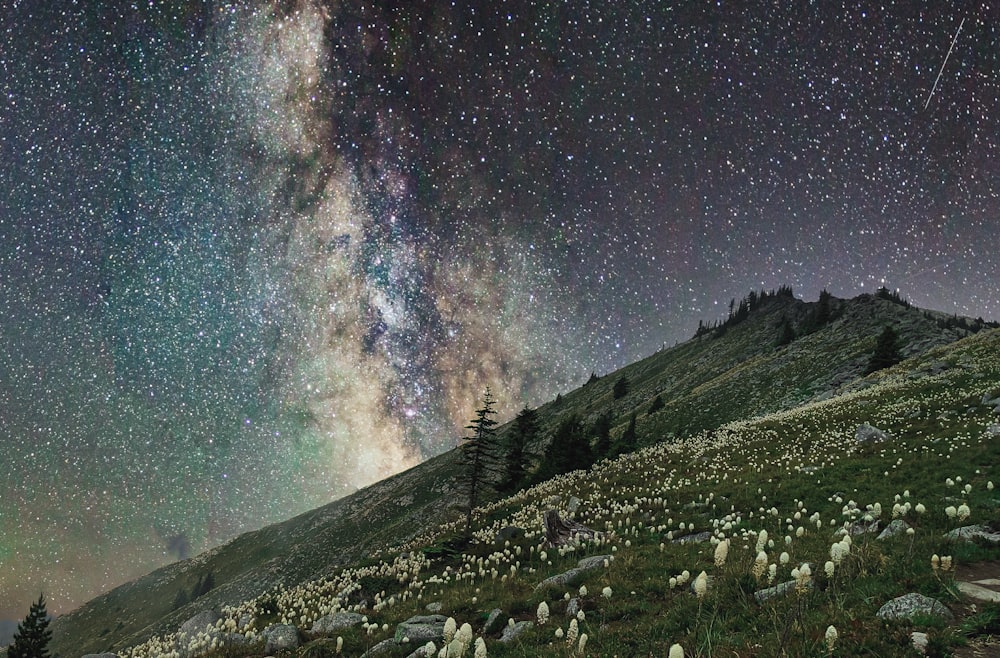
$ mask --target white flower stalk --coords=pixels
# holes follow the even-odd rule
[[[940,567],[940,557],[936,554],[931,555],[931,563],[932,571],[937,572]]]
[[[566,641],[569,646],[575,644],[578,638],[579,634],[578,624],[577,620],[574,618],[570,620],[569,626],[566,633]]]
[[[971,515],[971,511],[968,505],[963,503],[957,507],[957,517],[959,522],[964,521],[968,519]]]
[[[958,514],[958,509],[954,506],[949,506],[945,508],[945,512],[949,519],[954,520]]]
[[[486,645],[484,640],[481,636],[475,640],[474,658],[487,658],[488,656]]]
[[[825,563],[824,567],[824,571],[828,579],[832,579],[834,575],[835,571],[835,563],[831,560]]]
[[[693,585],[695,594],[699,600],[704,598],[707,591],[707,575],[705,571],[701,571],[695,580]]]
[[[542,626],[548,622],[550,614],[549,608],[546,602],[542,600],[539,604],[536,611],[536,617],[539,625]]]
[[[722,540],[716,547],[714,554],[714,558],[715,566],[719,568],[723,567],[725,564],[728,556],[729,548],[729,540]]]
[[[684,658],[684,652],[683,647],[679,644],[674,643],[670,648],[668,654],[668,658]]]
[[[752,568],[752,573],[756,580],[760,580],[768,567],[768,558],[767,553],[762,550],[758,552],[758,553]]]
[[[577,653],[579,656],[583,656],[585,652],[586,645],[588,640],[588,636],[586,633],[582,633],[579,638],[578,643],[577,649]]]
[[[803,563],[798,569],[796,574],[792,571],[796,581],[796,591],[803,594],[811,585],[812,575],[810,566],[806,563]]]
[[[449,617],[445,623],[443,631],[443,640],[445,644],[449,644],[455,637],[457,630],[457,622],[453,617]]]
[[[829,625],[825,633],[825,639],[828,651],[832,653],[835,645],[838,638],[838,633],[836,629],[833,625]]]
[[[607,586],[603,588],[602,592],[602,596],[605,598],[609,599],[612,597],[613,591],[611,587]]]
[[[757,539],[756,550],[758,554],[766,549],[768,538],[768,534],[766,530],[761,530],[758,534]]]
[[[952,556],[942,556],[940,559],[940,567],[942,571],[946,572],[952,570]]]

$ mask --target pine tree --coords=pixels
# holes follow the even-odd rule
[[[661,397],[658,393],[651,402],[649,407],[647,411],[647,415],[652,415],[664,408],[665,405]]]
[[[48,658],[47,646],[53,633],[48,628],[49,623],[44,600],[44,596],[40,594],[39,600],[31,605],[29,613],[24,621],[20,623],[14,637],[13,643],[8,649],[7,658]]]
[[[595,437],[595,441],[593,449],[594,457],[598,459],[609,456],[611,451],[611,438],[610,434],[612,425],[612,416],[610,412],[606,412],[598,417],[594,424],[593,433]]]
[[[489,476],[497,474],[500,470],[498,450],[494,431],[497,421],[492,418],[496,413],[494,409],[495,400],[487,386],[483,399],[483,406],[476,411],[476,416],[466,428],[473,434],[466,438],[460,447],[461,462],[463,471],[458,478],[467,495],[466,534],[471,536],[472,526],[472,514],[484,489],[489,486]]]
[[[636,430],[636,415],[632,414],[629,424],[617,443],[615,450],[616,454],[624,454],[632,452],[637,448],[638,440]]]
[[[627,395],[630,387],[628,379],[623,374],[615,383],[613,387],[613,396],[615,400],[620,399]]]
[[[513,492],[524,483],[530,457],[527,447],[537,439],[538,429],[537,410],[530,408],[526,405],[514,420],[513,426],[508,438],[506,458],[507,467],[505,477],[500,489],[506,492]]]
[[[556,429],[546,450],[543,465],[538,474],[537,479],[542,480],[550,478],[556,475],[576,470],[589,468],[593,463],[593,456],[590,444],[579,416],[573,414],[562,421]]]
[[[891,366],[901,361],[902,359],[899,349],[899,335],[892,326],[887,325],[879,336],[877,340],[875,348],[870,358],[866,372],[868,374]]]

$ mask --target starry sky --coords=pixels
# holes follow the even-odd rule
[[[502,418],[691,335],[699,321],[722,317],[731,297],[788,284],[810,301],[824,288],[846,297],[887,285],[921,306],[990,319],[1000,317],[996,237],[1000,231],[1000,10],[985,3],[772,2],[750,11],[730,2],[453,2],[278,0],[251,2],[12,2],[0,7],[0,617],[19,619],[42,589],[53,612],[63,612],[134,576],[334,499],[454,445],[486,385],[494,391]]]

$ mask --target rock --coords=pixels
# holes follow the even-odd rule
[[[877,537],[878,540],[884,540],[906,532],[906,530],[910,527],[903,519],[894,519]]]
[[[916,631],[911,632],[911,642],[914,649],[916,651],[921,655],[926,655],[926,651],[929,639],[927,633]]]
[[[363,654],[361,658],[366,658],[386,654],[393,650],[397,645],[394,639],[390,638],[378,643]]]
[[[949,619],[953,618],[951,611],[938,600],[916,593],[910,593],[891,600],[884,604],[875,615],[881,619],[910,619],[919,614],[940,616]]]
[[[967,541],[972,541],[978,538],[993,543],[1000,543],[1000,533],[993,532],[985,526],[979,525],[972,525],[955,529],[945,534],[945,537],[951,539],[961,539]]]
[[[499,640],[502,643],[507,644],[518,638],[521,634],[534,626],[534,623],[530,621],[519,621],[512,626],[508,625],[504,629]]]
[[[91,654],[86,654],[81,657],[83,658],[118,658],[117,654],[108,652],[109,653]]]
[[[542,581],[535,587],[535,591],[552,588],[553,589],[563,589],[578,584],[587,571],[579,568],[573,568],[565,572],[549,577]]]
[[[213,610],[206,610],[196,614],[183,623],[179,630],[179,634],[186,634],[190,638],[194,637],[197,633],[205,631],[209,627],[214,628],[217,621],[221,619],[221,615]]]
[[[274,625],[265,630],[263,634],[266,640],[264,651],[267,654],[275,654],[282,650],[289,649],[297,649],[300,645],[300,640],[296,627],[291,625]]]
[[[797,581],[792,580],[778,584],[778,585],[754,592],[754,597],[758,603],[762,603],[772,598],[782,596],[795,589],[794,588]]]
[[[436,655],[436,653],[429,653],[426,648],[427,646],[426,644],[417,648],[417,649],[407,656],[407,658],[434,658]]]
[[[436,614],[441,612],[443,608],[443,604],[440,602],[431,602],[425,606],[425,610],[433,614]]]
[[[429,640],[437,643],[443,641],[443,632],[447,617],[437,614],[425,616],[414,616],[401,623],[397,626],[394,638],[395,643],[402,645],[404,638],[408,638],[410,643],[417,644],[426,644]]]
[[[575,514],[579,509],[581,504],[581,500],[575,496],[571,496],[568,502],[567,507],[567,511],[572,514]]]
[[[984,406],[994,406],[1000,404],[1000,396],[995,395],[991,392],[987,392],[982,395],[981,404]]]
[[[890,437],[884,432],[866,423],[857,426],[855,437],[856,441],[860,443],[875,443],[887,441]]]
[[[956,583],[958,588],[961,593],[970,598],[982,603],[1000,603],[1000,592],[990,589],[979,584],[960,581]]]
[[[708,541],[712,538],[712,533],[708,531],[701,532],[687,535],[672,540],[672,543],[682,544],[689,543],[699,543]]]
[[[572,597],[567,603],[566,612],[566,616],[569,618],[575,618],[580,609],[580,599],[576,597]]]
[[[495,540],[496,543],[504,543],[508,541],[512,541],[523,538],[525,534],[525,529],[515,526],[507,526],[502,528],[496,533]]]
[[[316,620],[311,629],[311,633],[333,633],[356,625],[362,623],[363,617],[361,614],[350,612],[337,612],[337,613],[326,615]]]
[[[873,533],[879,531],[881,525],[878,520],[872,520],[871,522],[859,521],[850,524],[846,529],[842,527],[834,532],[834,537],[841,537],[848,533],[852,536],[856,536],[869,533]]]
[[[597,569],[604,568],[606,561],[609,565],[613,560],[613,556],[609,555],[597,555],[584,558],[579,561],[577,567],[586,571]]]
[[[563,589],[578,584],[584,575],[589,571],[604,568],[605,561],[610,563],[613,558],[611,555],[598,555],[581,559],[578,563],[578,566],[560,574],[549,577],[538,584],[535,589],[537,591],[549,588],[558,589]]]
[[[503,611],[499,608],[494,608],[489,614],[483,628],[483,634],[486,635],[495,633],[499,628],[499,627],[502,622],[502,617]]]
[[[995,423],[990,425],[986,428],[985,432],[989,437],[994,438],[1000,437],[1000,424]],[[997,406],[1000,408],[1000,405]]]

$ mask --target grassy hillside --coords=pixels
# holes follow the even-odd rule
[[[568,413],[590,419],[611,410],[618,435],[633,412],[646,449],[539,485],[481,510],[478,543],[455,553],[456,500],[451,483],[454,455],[447,454],[327,506],[239,538],[202,556],[170,566],[100,597],[54,624],[54,649],[61,657],[146,643],[132,655],[156,655],[163,638],[200,609],[225,609],[234,624],[254,638],[270,620],[293,619],[307,632],[313,619],[334,605],[362,607],[380,630],[343,632],[346,656],[359,654],[432,599],[442,602],[443,612],[480,630],[485,613],[496,607],[513,620],[531,618],[543,597],[554,611],[551,627],[536,626],[517,643],[504,646],[488,635],[489,655],[565,655],[568,650],[554,638],[562,597],[579,591],[535,594],[533,585],[589,554],[613,554],[609,567],[587,577],[588,595],[582,597],[589,655],[663,655],[670,643],[679,642],[695,655],[714,655],[723,644],[745,649],[758,642],[761,656],[783,648],[798,656],[821,651],[815,628],[840,623],[842,647],[874,634],[868,610],[902,582],[926,593],[948,594],[948,580],[930,570],[929,554],[945,551],[963,561],[990,553],[983,547],[945,543],[939,535],[951,524],[943,511],[948,498],[962,498],[961,487],[947,487],[944,478],[962,476],[974,518],[996,520],[996,500],[985,486],[996,460],[996,440],[983,432],[997,419],[980,402],[984,394],[1000,395],[998,332],[984,333],[951,345],[963,330],[941,328],[934,317],[881,298],[835,299],[834,320],[778,348],[778,328],[784,318],[805,326],[814,306],[788,297],[771,297],[746,319],[717,336],[702,336],[596,380],[539,410],[543,429],[551,429]],[[880,504],[887,519],[896,498],[922,501],[928,512],[904,514],[916,529],[906,545],[867,542],[828,583],[820,572],[845,503]],[[789,552],[789,564],[776,566],[779,581],[800,561],[813,561],[816,584],[809,592],[762,606],[752,601],[752,590],[767,583],[749,581],[758,531],[766,529],[777,543],[768,559]],[[549,504],[564,508],[572,495],[581,501],[576,520],[608,533],[603,541],[562,554],[540,546],[540,514]],[[909,362],[866,378],[859,377],[883,325],[897,326]],[[731,556],[724,566],[713,567],[713,544],[674,544],[671,539],[694,530],[715,532],[712,542],[729,539]],[[210,570],[218,586],[197,601],[170,612],[177,590],[187,590]],[[874,448],[858,446],[852,435],[860,422],[871,422],[894,437]],[[703,599],[669,581],[685,571],[714,576]],[[493,545],[494,532],[508,524],[528,531],[511,547]],[[624,376],[630,393],[615,400],[612,386]],[[646,412],[657,394],[665,405],[653,415]],[[231,649],[231,655],[260,655],[259,649]],[[859,574],[875,589],[856,592]],[[936,627],[942,642],[952,641],[952,631]],[[408,655],[414,647],[396,647],[390,655]]]

